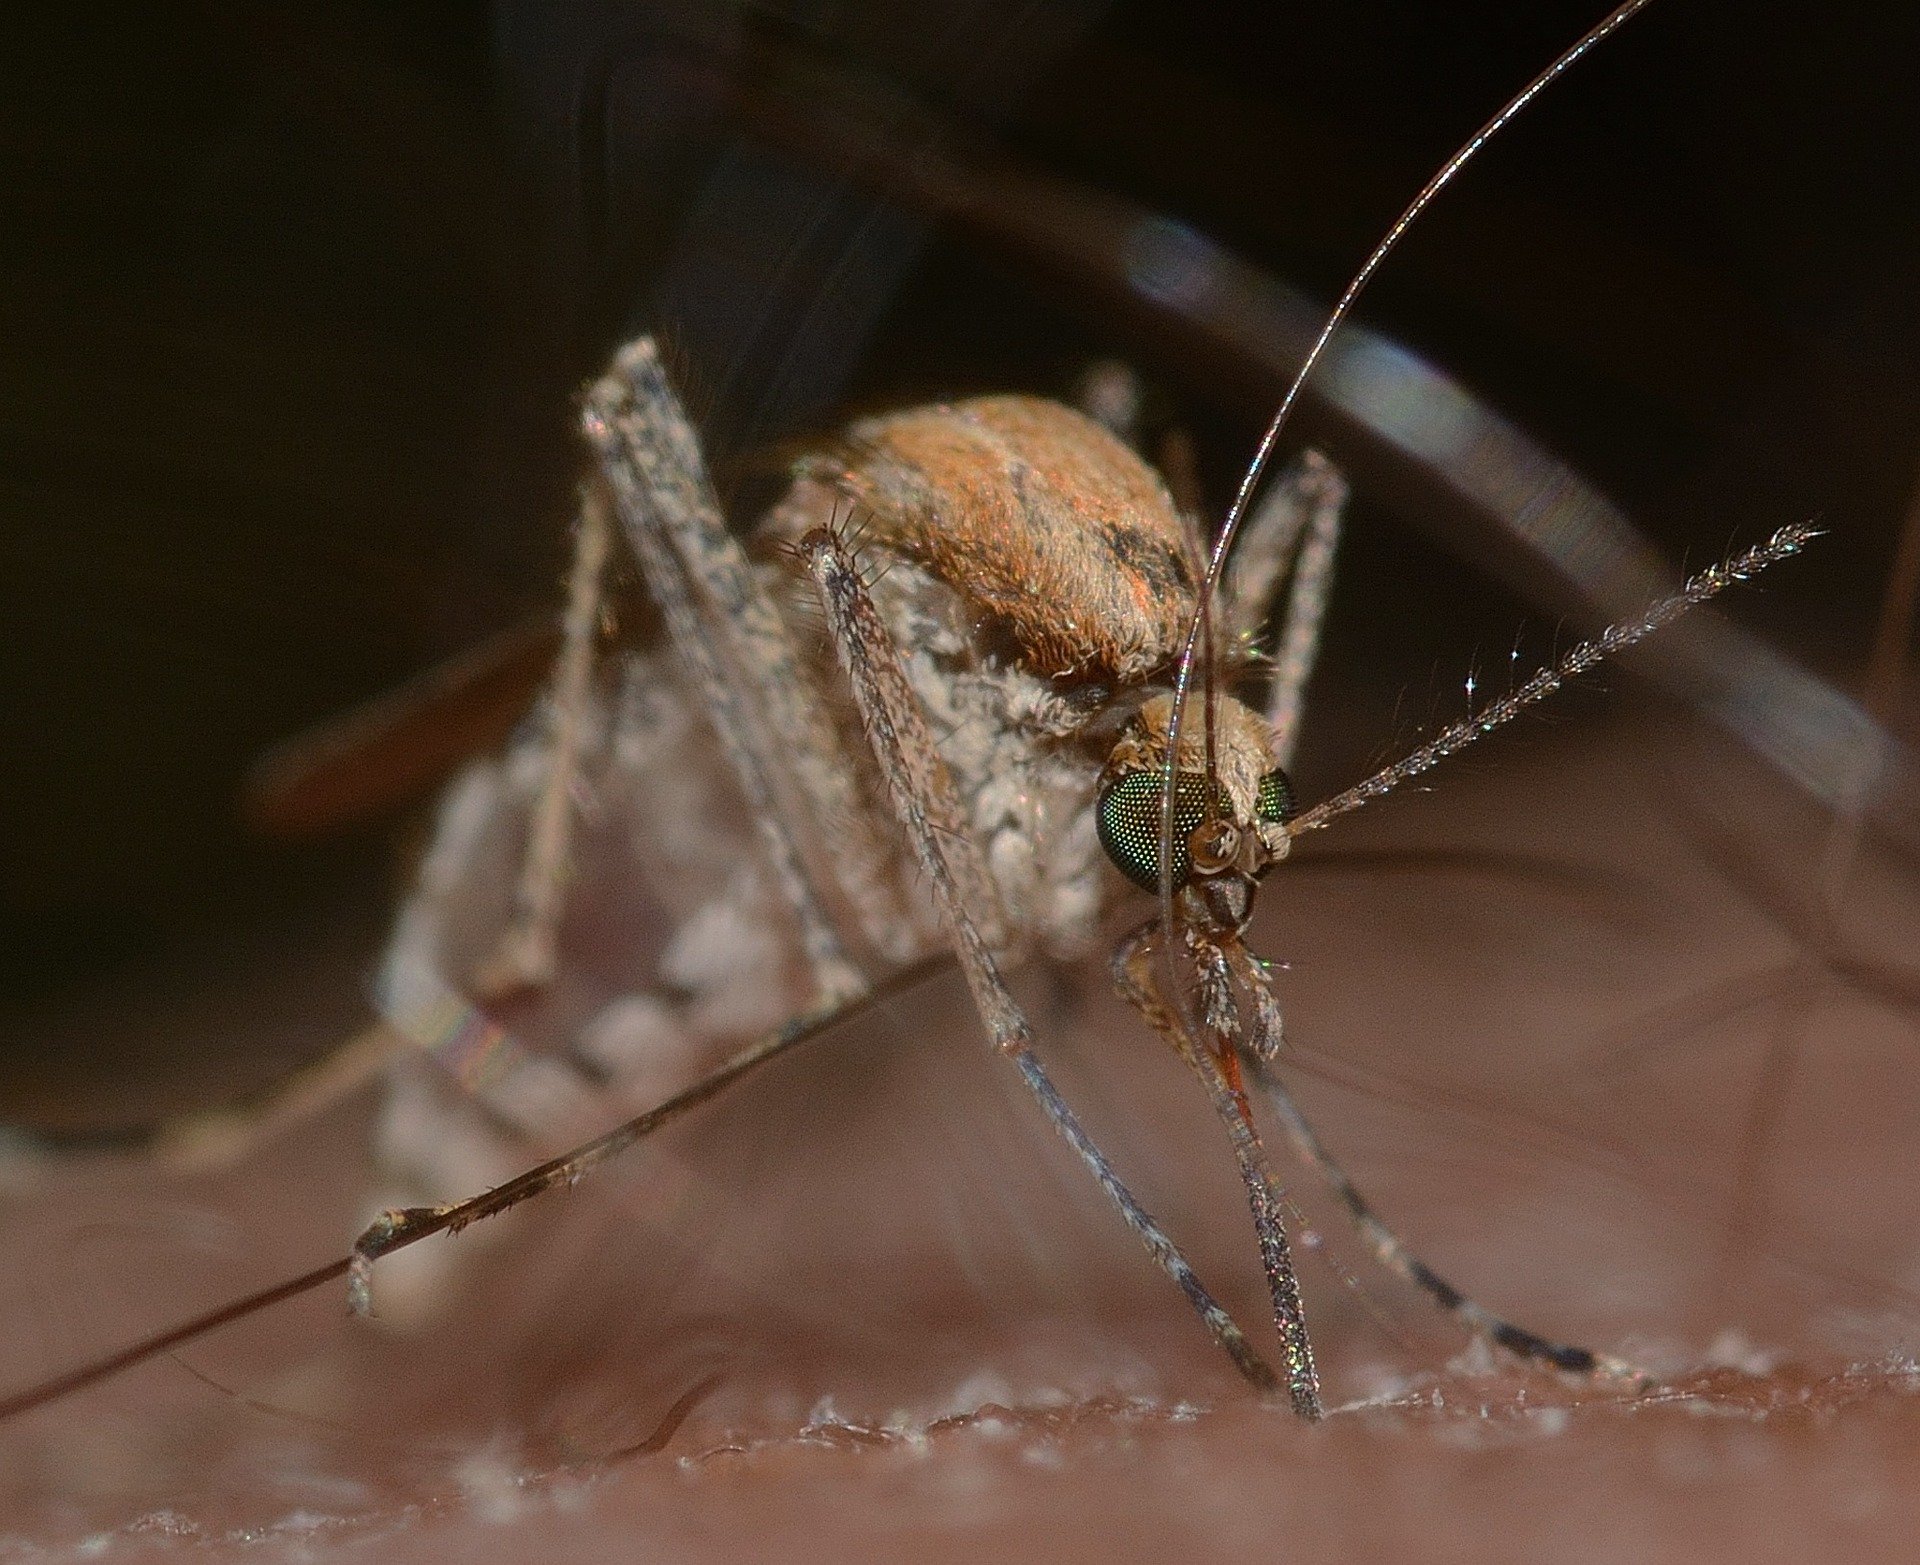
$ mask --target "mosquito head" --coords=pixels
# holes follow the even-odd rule
[[[1284,826],[1293,809],[1291,783],[1272,762],[1265,720],[1238,700],[1220,695],[1216,708],[1214,754],[1209,768],[1205,738],[1197,731],[1180,739],[1178,763],[1172,768],[1172,884],[1176,891],[1192,890],[1218,923],[1236,929],[1246,921],[1256,881],[1287,852],[1290,840]],[[1144,704],[1115,744],[1098,782],[1096,818],[1101,844],[1116,867],[1145,891],[1161,889],[1172,698],[1162,694]]]

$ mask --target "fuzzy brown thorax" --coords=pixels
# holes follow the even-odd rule
[[[839,457],[812,457],[799,468],[799,488],[821,484],[855,506],[878,539],[948,583],[1012,633],[1028,666],[1043,676],[1137,681],[1170,662],[1197,603],[1184,528],[1163,483],[1137,453],[1084,415],[1045,399],[1006,394],[917,408],[854,423]]]

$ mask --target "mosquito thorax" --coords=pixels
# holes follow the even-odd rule
[[[918,564],[965,599],[975,617],[997,623],[1010,634],[1025,667],[1043,679],[1127,685],[1149,676],[1176,658],[1198,599],[1185,527],[1159,475],[1137,452],[1082,413],[1045,399],[1002,394],[903,410],[855,422],[838,449],[801,460],[789,498],[768,518],[775,535],[794,541],[825,514],[857,515],[863,536]]]
[[[1283,826],[1292,809],[1291,787],[1283,771],[1272,764],[1268,723],[1243,703],[1225,696],[1215,699],[1212,773],[1208,772],[1206,726],[1202,701],[1196,697],[1180,734],[1180,763],[1174,772],[1173,887],[1230,882],[1246,891],[1287,852],[1290,840]],[[1159,891],[1169,731],[1173,699],[1164,693],[1148,700],[1129,722],[1111,752],[1096,787],[1096,822],[1101,843],[1114,866],[1145,891]],[[1237,905],[1246,898],[1237,892],[1227,899]]]

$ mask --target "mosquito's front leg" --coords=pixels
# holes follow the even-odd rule
[[[1273,757],[1282,770],[1291,768],[1296,751],[1306,688],[1317,660],[1347,494],[1347,485],[1339,470],[1317,453],[1308,451],[1289,477],[1294,492],[1307,511],[1306,528],[1293,569],[1287,609],[1276,646],[1274,672],[1266,706]]]
[[[1265,1393],[1277,1389],[1278,1378],[1194,1272],[1189,1262],[1130,1192],[1057,1091],[1034,1051],[1031,1027],[1007,988],[975,918],[975,906],[993,904],[992,879],[977,846],[960,826],[962,816],[949,778],[903,670],[893,639],[876,612],[852,558],[832,532],[821,529],[804,536],[797,548],[822,598],[829,630],[896,811],[930,882],[977,1007],[997,1050],[1012,1060],[1057,1131],[1079,1155],[1155,1261],[1177,1285],[1244,1377]]]
[[[1237,542],[1223,597],[1227,622],[1240,636],[1258,637],[1270,617],[1281,582],[1291,579],[1286,611],[1276,640],[1265,714],[1272,730],[1271,747],[1276,765],[1290,769],[1296,751],[1305,691],[1317,660],[1348,488],[1340,470],[1317,452],[1308,451],[1275,482],[1250,516]]]
[[[1157,918],[1140,927],[1119,946],[1111,966],[1116,989],[1186,1061],[1200,1079],[1228,1132],[1247,1191],[1276,1323],[1283,1345],[1289,1390],[1295,1411],[1309,1420],[1322,1417],[1317,1374],[1283,1216],[1284,1198],[1273,1176],[1246,1101],[1239,1062],[1231,1041],[1240,1033],[1225,954],[1208,945],[1189,953],[1200,962],[1201,1015],[1208,1042],[1197,1041],[1157,993],[1153,938],[1161,927]]]

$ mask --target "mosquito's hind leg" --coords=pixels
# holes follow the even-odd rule
[[[1247,1380],[1266,1394],[1278,1389],[1278,1378],[1194,1272],[1192,1265],[1131,1193],[1064,1101],[1035,1054],[1030,1024],[1007,988],[974,912],[982,898],[993,904],[993,881],[978,848],[961,826],[959,805],[891,636],[878,616],[852,559],[837,538],[823,528],[803,537],[796,548],[820,595],[830,633],[894,806],[935,895],[976,1006],[996,1050],[1012,1061],[1055,1129],[1079,1156],[1156,1263],[1181,1290],[1215,1340]]]
[[[784,897],[793,909],[823,993],[853,993],[860,985],[857,967],[819,892],[836,887],[851,905],[865,939],[882,956],[899,962],[918,949],[892,877],[890,856],[869,827],[853,769],[777,605],[758,580],[713,493],[693,427],[674,392],[653,339],[643,336],[622,349],[609,372],[590,389],[582,426],[598,455],[624,530],[765,840]]]
[[[376,1022],[256,1094],[127,1130],[43,1131],[27,1126],[0,1123],[0,1140],[8,1157],[19,1155],[30,1172],[39,1160],[97,1154],[146,1158],[167,1173],[200,1173],[220,1170],[241,1162],[289,1125],[327,1108],[374,1080],[412,1047],[405,1035],[385,1022]]]
[[[584,738],[596,639],[604,608],[605,574],[613,543],[613,526],[604,494],[596,485],[583,486],[559,652],[551,682],[545,776],[529,820],[527,844],[515,884],[507,924],[492,953],[476,968],[472,982],[477,998],[494,999],[551,982],[557,970],[557,939],[574,817],[573,800]]]

